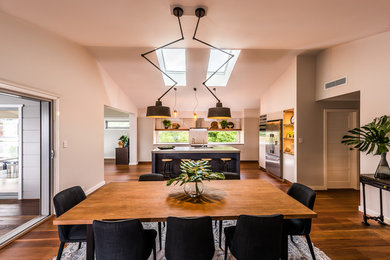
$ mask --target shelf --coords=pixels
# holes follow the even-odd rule
[[[282,125],[288,127],[289,126],[294,127],[294,124],[284,124]]]
[[[283,152],[283,153],[291,155],[295,155],[294,154],[293,152]]]
[[[240,131],[243,129],[206,129],[209,131]]]
[[[189,129],[155,129],[155,131],[189,131]]]
[[[294,138],[284,138],[282,139],[289,140],[294,140]]]

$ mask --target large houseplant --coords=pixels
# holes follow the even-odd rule
[[[381,159],[375,173],[376,178],[386,179],[390,178],[390,169],[388,163],[386,159],[386,155],[389,150],[390,144],[390,140],[388,136],[390,132],[390,120],[387,116],[383,116],[379,118],[376,118],[370,123],[359,128],[355,128],[348,131],[350,133],[343,137],[342,143],[344,144],[354,146],[352,147],[368,154],[381,155]]]
[[[215,173],[211,171],[208,161],[198,160],[197,161],[193,160],[187,160],[181,162],[180,169],[181,167],[181,173],[178,177],[170,179],[167,183],[167,187],[173,184],[175,185],[180,183],[180,186],[184,185],[184,189],[185,193],[191,197],[197,197],[201,195],[203,191],[203,185],[202,180],[208,180],[225,179],[225,176],[221,173]]]

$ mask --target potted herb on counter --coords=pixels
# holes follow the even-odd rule
[[[169,120],[163,120],[162,122],[164,126],[165,129],[168,129],[171,125],[171,121]]]
[[[202,180],[208,180],[225,179],[223,173],[212,173],[208,161],[198,160],[197,161],[193,160],[182,161],[180,166],[181,170],[181,174],[178,177],[170,179],[167,183],[167,187],[173,184],[175,185],[180,183],[180,186],[184,185],[184,191],[188,196],[193,197],[198,197],[202,194],[203,190],[203,185]]]
[[[225,120],[223,120],[220,122],[222,129],[224,129],[228,126],[228,122]]]

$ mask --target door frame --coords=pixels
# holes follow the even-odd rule
[[[51,112],[52,128],[50,132],[52,142],[51,147],[52,151],[51,152],[53,156],[51,160],[50,167],[51,172],[50,177],[50,182],[49,215],[37,217],[25,223],[9,233],[0,240],[0,248],[4,247],[19,237],[25,234],[43,222],[52,215],[53,209],[53,205],[51,202],[54,195],[59,192],[59,163],[60,143],[59,139],[60,109],[60,99],[59,95],[45,91],[39,90],[36,88],[24,85],[0,78],[0,91],[4,91],[6,93],[28,97],[44,101],[48,101],[52,103]]]
[[[324,183],[324,187],[327,191],[328,187],[328,177],[327,160],[328,162],[327,153],[328,150],[327,145],[327,127],[328,113],[333,112],[350,112],[355,113],[353,116],[353,123],[354,127],[359,127],[359,116],[360,110],[358,109],[324,109],[323,114],[323,163],[324,161],[323,169]],[[356,151],[357,155],[356,156],[357,163],[355,176],[352,176],[351,183],[352,181],[352,183],[351,187],[356,190],[360,189],[359,181],[360,169],[360,159],[358,151]]]

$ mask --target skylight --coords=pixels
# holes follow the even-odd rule
[[[156,51],[160,68],[171,77],[178,82],[177,86],[186,86],[186,53],[185,49],[169,48],[161,49]],[[169,78],[162,74],[163,76],[164,82],[166,86],[170,86],[174,84]]]
[[[234,57],[226,64],[212,77],[210,79],[206,84],[209,86],[226,86],[227,84],[236,62],[240,53],[240,50],[226,50],[225,48],[224,52],[225,51],[234,55]],[[208,66],[207,73],[207,78],[219,68],[229,57],[228,55],[218,50],[214,49],[210,49],[210,53]]]

